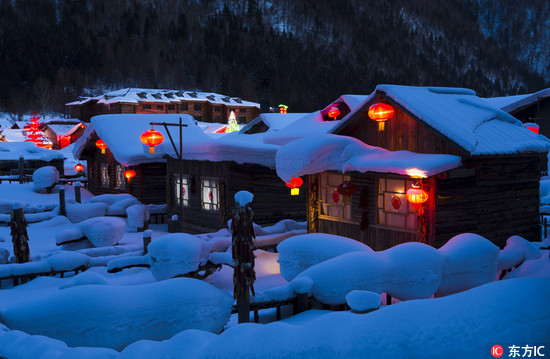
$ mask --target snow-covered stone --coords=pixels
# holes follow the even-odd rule
[[[193,235],[182,233],[175,233],[163,236],[156,239],[151,242],[148,247],[148,255],[150,259],[151,272],[157,280],[162,280],[174,277],[181,274],[185,274],[197,270],[200,265],[206,263],[209,257],[210,251],[210,247],[207,242]]]
[[[74,252],[63,251],[61,252],[55,253],[45,259],[45,260],[53,271],[65,271],[72,270],[79,267],[83,266],[87,266],[90,260],[88,256],[78,253]]]
[[[377,309],[380,307],[382,298],[381,298],[380,294],[372,292],[367,291],[353,290],[346,295],[346,301],[350,308],[355,311],[359,312],[363,312],[369,310]]]
[[[33,180],[34,190],[39,191],[43,189],[50,188],[59,182],[60,176],[58,171],[55,167],[51,166],[44,166],[34,171],[32,176]]]
[[[98,217],[102,217],[106,215],[107,209],[107,205],[103,203],[85,203],[81,204],[77,203],[73,204],[67,203],[66,206],[67,218],[73,223],[78,223],[91,218]]]
[[[126,223],[123,219],[115,217],[97,217],[88,219],[78,224],[78,226],[91,243],[96,247],[111,246],[117,244],[124,235]]]
[[[233,298],[227,293],[216,288],[205,282],[187,278],[178,278],[165,281],[131,286],[79,285],[34,298],[14,302],[3,307],[1,313],[2,321],[10,328],[24,331],[29,334],[38,334],[61,340],[71,347],[88,346],[106,347],[121,350],[129,344],[142,339],[157,340],[165,340],[184,330],[197,329],[219,334],[229,319],[233,302]]]
[[[279,262],[282,276],[289,282],[300,273],[312,266],[345,253],[356,251],[363,251],[372,252],[371,248],[364,244],[348,238],[335,235],[320,233],[310,233],[291,237],[284,240],[276,247],[279,254]]]
[[[466,290],[493,281],[497,275],[497,264],[500,251],[498,247],[488,240],[480,235],[469,233],[464,233],[453,237],[443,246],[438,250],[446,257],[443,269],[443,275],[440,287],[437,292],[438,297]]]
[[[80,239],[84,237],[84,234],[80,228],[76,226],[62,230],[55,234],[55,238],[57,246],[58,245],[63,245]]]

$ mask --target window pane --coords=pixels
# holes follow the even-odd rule
[[[404,193],[404,181],[400,180],[394,180],[388,179],[387,181],[388,183],[387,184],[388,186],[387,191],[391,192],[395,192]]]
[[[401,215],[393,214],[387,214],[387,225],[398,227],[405,227],[405,221],[406,217]]]

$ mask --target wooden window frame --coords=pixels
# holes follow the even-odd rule
[[[324,173],[319,174],[319,191],[318,195],[319,201],[319,209],[318,207],[319,218],[334,221],[353,223],[357,223],[352,220],[352,207],[351,200],[345,201],[343,196],[340,195],[340,200],[337,204],[332,201],[332,192],[336,190],[338,185],[346,181],[350,181],[352,176],[339,173],[322,172]],[[341,210],[337,210],[337,212],[342,212],[342,216],[328,214],[331,208],[341,208]],[[323,179],[324,176],[327,180]]]
[[[200,191],[201,195],[201,209],[206,211],[213,212],[219,212],[220,206],[220,201],[219,184],[217,178],[209,177],[202,177],[200,181],[201,185]],[[211,201],[207,193],[211,193],[208,190],[212,191],[212,198]]]
[[[183,201],[184,207],[189,207],[189,176],[187,175],[183,175],[183,181],[182,187],[184,188],[185,192],[183,197]],[[179,183],[180,181],[179,174],[174,174],[174,191],[175,197],[174,202],[179,208],[180,202]]]
[[[413,209],[412,204],[407,201],[406,196],[406,191],[415,182],[414,179],[388,176],[380,176],[375,178],[376,190],[376,204],[375,227],[398,231],[416,233],[418,223],[416,210]],[[393,216],[394,219],[402,218],[404,225],[389,224]],[[400,205],[397,210],[393,205],[394,198],[399,198]],[[402,182],[402,186],[396,186],[398,182]]]
[[[109,171],[109,167],[107,163],[100,163],[99,168],[99,172],[100,186],[102,187],[106,187],[106,188],[110,187]]]
[[[118,163],[115,167],[115,188],[120,189],[126,189],[126,183],[124,179],[124,168],[119,164]]]

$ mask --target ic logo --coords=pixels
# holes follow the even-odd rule
[[[503,347],[499,345],[494,345],[491,349],[491,353],[493,357],[498,358],[502,356],[504,352],[503,349]]]

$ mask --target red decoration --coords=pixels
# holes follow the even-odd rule
[[[104,141],[100,139],[98,140],[97,140],[95,144],[96,146],[97,147],[101,149],[101,153],[104,154],[105,154],[105,149],[108,148],[104,142]]]
[[[140,138],[143,144],[150,146],[149,147],[149,152],[150,154],[154,154],[154,146],[161,144],[163,141],[163,135],[159,132],[153,129],[151,129],[146,131],[142,134]]]
[[[79,163],[80,164],[75,165],[74,168],[77,172],[80,172],[84,170],[84,165],[83,165]]]
[[[345,196],[349,196],[353,195],[356,191],[356,186],[352,183],[349,181],[345,181],[337,187],[337,192]]]
[[[332,193],[332,201],[335,203],[339,203],[340,199],[340,195],[337,190],[334,190]]]
[[[401,207],[402,203],[400,197],[396,196],[394,196],[393,198],[392,196],[391,202],[392,206],[395,210],[399,210]]]
[[[210,202],[214,201],[213,200],[213,194],[211,190],[208,192],[208,197]]]
[[[136,172],[134,170],[126,170],[124,173],[124,175],[127,179],[129,182],[134,176],[135,178]]]
[[[303,183],[303,182],[302,178],[298,177],[299,178],[292,178],[290,182],[285,185],[290,188],[291,188],[291,195],[299,195],[299,188]]]
[[[524,128],[525,127],[533,132],[537,134],[539,134],[539,126],[533,123],[528,123],[530,124],[524,124]]]
[[[408,201],[414,205],[420,205],[428,200],[428,193],[421,189],[420,186],[414,185],[413,186],[413,187],[407,190],[406,194],[407,198]]]
[[[379,121],[379,131],[384,131],[384,122],[394,116],[394,110],[392,106],[388,104],[384,103],[377,103],[370,106],[368,113],[369,118],[375,121]]]
[[[30,124],[29,124],[24,127],[27,137],[26,141],[35,143],[37,146],[47,148],[47,147],[40,138],[42,136],[40,128],[41,124],[37,121],[41,118],[36,116],[36,113],[33,113],[32,115]]]
[[[336,120],[339,115],[340,115],[340,111],[337,105],[333,105],[329,110],[328,113],[328,117],[334,119],[332,120]]]

